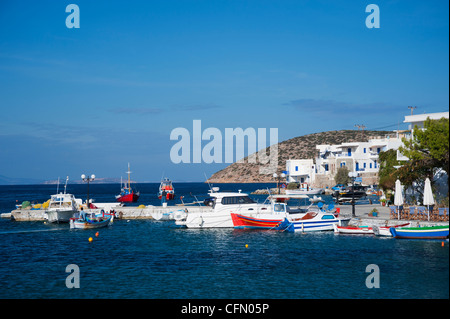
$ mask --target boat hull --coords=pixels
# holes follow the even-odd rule
[[[375,235],[377,236],[381,236],[392,237],[392,232],[391,234],[390,228],[394,227],[395,228],[408,226],[410,224],[408,223],[405,224],[392,226],[374,226],[373,229]]]
[[[438,226],[434,227],[425,227],[403,228],[390,228],[391,233],[394,238],[405,239],[445,239],[449,237],[449,226]]]
[[[54,210],[50,211],[46,211],[48,221],[51,223],[69,223],[71,219],[76,211],[72,210]]]
[[[70,222],[70,228],[77,229],[89,229],[100,228],[109,226],[112,222],[113,221],[112,217],[105,220],[99,221],[84,221],[71,219]]]
[[[166,193],[166,200],[173,200],[175,198],[175,194],[173,193]],[[162,195],[160,195],[162,194],[158,195],[158,197],[161,201],[162,198]]]
[[[255,229],[278,230],[283,230],[286,226],[284,222],[285,218],[274,219],[272,218],[257,218],[243,215],[234,213],[231,213],[231,217],[233,222],[234,228],[239,229]]]
[[[356,226],[355,227],[343,226],[335,225],[334,230],[335,233],[343,234],[347,234],[366,235],[373,235],[374,231],[372,227]]]
[[[321,194],[325,191],[322,189],[317,189],[301,190],[297,190],[293,189],[295,190],[286,190],[285,193],[287,195],[316,195]]]
[[[286,229],[286,231],[291,232],[303,232],[326,231],[330,231],[334,229],[334,225],[346,225],[350,219],[341,219],[336,218],[332,219],[324,219],[326,220],[318,219],[304,220],[290,221],[289,225]]]
[[[119,202],[136,202],[139,198],[139,194],[135,193],[129,193],[131,194],[121,195],[117,198],[118,203]]]

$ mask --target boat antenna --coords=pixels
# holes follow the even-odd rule
[[[59,190],[59,179],[60,179],[58,176],[57,186],[57,190],[56,194],[58,194]]]
[[[211,184],[210,184],[206,174],[204,171],[204,174],[206,181],[208,184],[210,190],[212,193],[212,188]]]
[[[66,178],[66,182],[64,188],[64,194],[66,194],[66,191],[67,183],[69,179],[68,175]]]

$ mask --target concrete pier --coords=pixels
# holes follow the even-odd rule
[[[189,212],[198,211],[202,209],[207,209],[206,207],[194,206],[168,206],[166,207],[149,205],[144,208],[132,207],[122,206],[124,207],[115,207],[114,209],[119,218],[124,219],[152,219],[152,213],[167,213],[187,208]],[[19,210],[14,210],[9,214],[2,214],[2,217],[7,218],[9,217],[11,220],[18,221],[42,221],[46,220],[45,215],[45,210],[35,210],[17,209]]]
[[[376,225],[393,225],[405,223],[405,220],[399,220],[390,218],[390,208],[376,204],[370,205],[355,205],[355,213],[356,217],[352,217],[352,205],[336,205],[335,207],[340,209],[340,213],[342,217],[350,217],[352,218],[350,222],[351,225],[367,225],[371,226]],[[188,212],[207,210],[208,208],[204,206],[169,206],[165,207],[161,206],[155,206],[149,205],[144,208],[123,206],[114,208],[120,219],[152,219],[152,213],[167,213],[183,209],[188,209]],[[10,218],[15,221],[45,221],[45,210],[21,210],[14,210],[9,214],[2,214],[2,217]],[[411,221],[411,226],[424,225],[448,225],[448,222],[418,221]],[[377,211],[377,216],[375,217],[369,216],[375,207]]]

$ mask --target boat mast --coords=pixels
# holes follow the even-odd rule
[[[128,175],[128,190],[131,191],[130,176],[131,171],[130,170],[130,165],[128,162],[128,173],[127,171]]]
[[[67,183],[69,179],[68,175],[66,178],[66,182],[64,188],[64,194],[66,194],[66,191]]]

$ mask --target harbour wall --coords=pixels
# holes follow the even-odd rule
[[[390,216],[390,208],[376,204],[370,205],[355,205],[355,217],[352,217],[352,209],[351,205],[336,205],[335,207],[340,209],[340,213],[342,217],[351,217],[350,225],[367,225],[371,226],[376,225],[380,226],[385,225],[395,225],[405,223],[405,220],[392,219]],[[204,206],[166,206],[168,207],[148,205],[144,208],[123,206],[114,208],[120,219],[153,219],[152,214],[159,213],[169,213],[174,211],[187,209],[190,212],[197,212],[209,209]],[[18,209],[6,214],[1,215],[2,218],[9,218],[15,221],[45,221],[45,210],[32,210]],[[420,225],[424,226],[429,225],[440,225],[444,224],[448,225],[448,222],[411,221],[411,226],[415,226]],[[376,217],[370,214],[375,207],[378,213]]]

